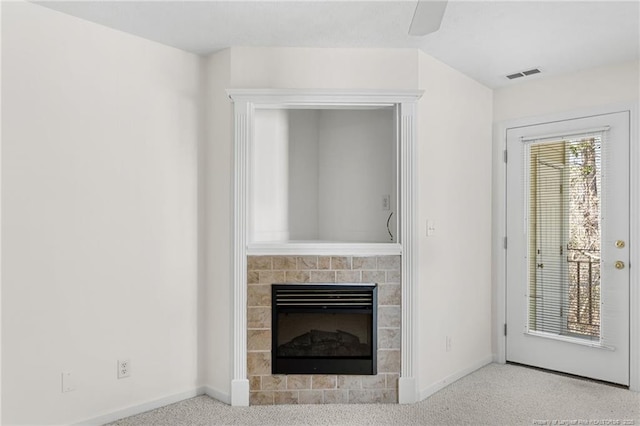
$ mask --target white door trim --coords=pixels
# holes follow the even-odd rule
[[[506,148],[506,129],[519,127],[624,111],[630,111],[630,228],[630,311],[630,389],[639,392],[640,388],[640,222],[640,162],[639,118],[640,108],[639,103],[621,103],[541,116],[535,116],[495,123],[493,131],[493,188],[492,205],[493,209],[492,228],[493,239],[492,248],[492,274],[494,285],[493,297],[494,305],[494,361],[501,363],[506,363],[506,339],[504,333],[504,326],[506,322],[506,251],[504,246],[506,231],[506,166],[504,152]]]

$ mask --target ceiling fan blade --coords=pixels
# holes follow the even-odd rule
[[[437,31],[440,27],[448,1],[430,0],[419,0],[417,4],[409,30],[409,35],[416,36],[422,36]]]

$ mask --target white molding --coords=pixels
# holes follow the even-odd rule
[[[418,394],[416,378],[414,377],[400,377],[398,381],[398,402],[401,404],[410,404],[414,403],[418,401]]]
[[[247,102],[235,101],[234,106],[234,181],[233,248],[233,337],[233,356],[232,360],[233,370],[231,386],[231,400],[233,405],[248,406],[249,390],[240,384],[247,379],[247,264],[249,171],[249,148],[251,144],[253,127],[252,122],[252,116],[253,106]]]
[[[223,392],[213,388],[210,386],[203,386],[203,394],[204,394],[225,404],[231,405],[231,394]]]
[[[395,106],[399,114],[400,164],[401,209],[400,216],[400,245],[382,243],[376,248],[372,245],[349,245],[328,247],[326,243],[311,244],[301,248],[308,253],[328,253],[327,249],[333,249],[332,254],[346,253],[346,249],[359,248],[354,254],[368,253],[375,254],[402,254],[401,260],[402,282],[402,342],[401,383],[415,383],[414,371],[415,331],[414,287],[417,281],[416,266],[417,252],[416,219],[417,215],[415,154],[416,148],[416,103],[422,95],[423,91],[407,90],[382,91],[378,90],[234,89],[226,90],[234,105],[234,166],[233,295],[233,373],[231,385],[231,405],[249,405],[249,387],[247,377],[247,338],[246,321],[247,288],[246,271],[248,254],[294,254],[294,244],[268,245],[248,244],[248,205],[250,166],[248,161],[253,139],[253,112],[255,107],[292,108],[329,106],[334,107],[354,107]],[[415,390],[411,396],[401,389],[403,401],[415,401]]]
[[[640,219],[640,174],[640,103],[629,104],[630,118],[630,214],[631,220],[630,229],[630,271],[630,387],[632,391],[640,392]]]
[[[497,362],[504,364],[506,360],[506,337],[504,333],[504,325],[506,321],[506,251],[504,247],[504,239],[506,235],[506,164],[504,160],[503,153],[506,148],[506,125],[498,122],[493,129],[493,162],[492,166],[493,174],[492,208],[493,212],[492,219],[492,275],[495,287],[493,297],[494,305],[496,310],[495,315],[496,320],[494,332],[496,337],[495,358]]]
[[[376,243],[366,244],[355,243],[301,242],[292,242],[288,243],[252,243],[248,244],[247,255],[352,255],[366,256],[383,255],[402,255],[402,245],[394,243]]]
[[[325,90],[311,89],[228,89],[227,93],[234,102],[245,102],[262,106],[272,106],[280,108],[312,106],[312,107],[333,106],[337,107],[368,106],[392,106],[396,104],[416,102],[422,95],[423,91],[419,90],[337,90],[329,89]]]
[[[640,265],[640,198],[640,137],[640,105],[636,102],[625,102],[615,104],[584,108],[548,115],[527,117],[509,120],[494,124],[494,167],[496,159],[502,158],[502,151],[506,145],[506,129],[531,125],[626,111],[630,111],[630,261],[630,374],[629,381],[631,390],[640,391],[640,267],[634,265]],[[506,319],[506,285],[505,252],[502,248],[506,222],[506,176],[504,166],[499,168],[494,168],[495,177],[493,190],[494,196],[493,241],[494,267],[496,314],[495,332],[497,336],[494,358],[503,364],[506,360],[506,340],[503,334],[503,325]]]
[[[419,400],[421,401],[441,390],[447,386],[462,378],[487,365],[492,363],[493,356],[487,356],[465,368],[462,369],[440,380],[421,390],[419,394]]]
[[[93,418],[84,420],[74,424],[76,425],[101,425],[139,414],[168,405],[205,394],[205,387],[199,387],[194,389],[154,400],[135,405]]]
[[[415,296],[415,286],[418,281],[417,266],[417,202],[417,170],[415,166],[416,152],[416,103],[402,103],[399,110],[400,138],[400,185],[401,203],[400,226],[400,240],[403,246],[403,255],[401,259],[401,274],[402,278],[401,295],[401,371],[400,378],[403,385],[399,389],[399,401],[406,403],[417,402],[417,397],[414,369],[414,362],[417,358],[415,353],[417,346]]]
[[[245,378],[246,379],[236,379],[232,380],[231,385],[231,406],[249,406],[249,402],[250,390],[249,380]],[[245,357],[246,360],[246,354]]]

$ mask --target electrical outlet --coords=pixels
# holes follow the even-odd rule
[[[130,377],[131,373],[131,364],[129,359],[125,359],[121,360],[118,360],[118,379],[120,379]]]
[[[427,220],[427,228],[426,235],[429,236],[433,236],[435,232],[435,226],[433,221],[431,220]]]
[[[451,350],[451,340],[452,340],[450,336],[446,336],[446,340],[445,345],[446,352],[450,352]]]
[[[382,210],[390,210],[390,195],[388,194],[382,196],[381,204]]]

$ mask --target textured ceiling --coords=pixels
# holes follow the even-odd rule
[[[51,1],[38,4],[119,30],[198,54],[207,54],[229,46],[371,47],[417,48],[490,87],[497,87],[525,80],[507,80],[504,75],[536,67],[543,73],[526,79],[580,70],[640,58],[640,0],[624,1],[449,1],[440,30],[422,37],[409,36],[408,31],[417,1],[234,1]]]

